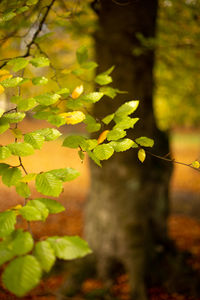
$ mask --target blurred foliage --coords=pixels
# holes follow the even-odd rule
[[[158,123],[161,128],[172,128],[176,126],[198,127],[200,116],[200,66],[199,62],[200,54],[200,2],[197,0],[161,0],[158,21],[158,34],[156,44],[156,60],[155,75],[156,79],[155,100],[155,106]]]

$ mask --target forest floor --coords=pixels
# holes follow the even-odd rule
[[[35,172],[46,171],[53,168],[72,167],[80,171],[81,176],[72,182],[64,184],[65,189],[61,196],[59,201],[66,207],[66,211],[58,215],[49,216],[46,223],[36,222],[32,222],[32,230],[35,237],[38,238],[49,235],[82,235],[83,225],[83,216],[82,211],[86,200],[90,182],[89,177],[88,160],[81,164],[76,150],[58,147],[62,141],[58,141],[46,143],[41,151],[37,151],[33,157],[27,157],[23,158],[24,164],[29,172]],[[169,235],[173,239],[180,250],[187,250],[192,256],[190,262],[195,269],[200,270],[200,174],[190,168],[177,164],[174,168],[171,184],[170,192],[171,198],[171,214],[169,220]],[[172,147],[172,154],[176,161],[180,161],[188,163],[200,158],[200,145],[199,132],[178,130],[171,137]],[[18,298],[10,294],[0,286],[0,300],[14,300],[18,299],[31,300],[56,300],[55,293],[63,283],[65,278],[65,274],[58,274],[45,279],[41,282],[40,286],[33,290],[30,295],[22,298]],[[15,192],[14,188],[8,188],[0,183],[0,211],[11,207],[23,201]],[[148,291],[150,300],[190,300],[185,296],[177,293],[169,294],[161,287],[153,287]],[[119,277],[113,289],[116,299],[128,300],[128,291],[127,276],[125,275]],[[88,298],[76,296],[73,300],[92,299],[96,300],[97,298],[89,298],[89,295],[91,291],[101,289],[101,283],[95,280],[89,280],[83,284],[82,289],[83,294],[88,296]],[[40,128],[46,123],[27,121],[22,131],[26,131]],[[13,137],[9,134],[4,134],[1,138],[1,144],[5,144],[13,142]],[[34,196],[39,196],[32,186],[32,189]],[[15,162],[13,158],[7,161],[14,164]]]

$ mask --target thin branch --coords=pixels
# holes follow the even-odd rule
[[[42,28],[52,7],[55,1],[56,0],[52,0],[48,6],[46,6],[46,11],[43,16],[43,17],[40,22],[38,28],[34,34],[31,41],[28,43],[26,47],[27,49],[24,55],[21,55],[13,58],[17,58],[28,57],[30,54],[31,48],[34,43],[35,45],[35,41],[38,36],[42,30]],[[10,59],[14,59],[12,58],[7,58],[3,59],[4,63],[0,66],[0,69],[4,67]]]
[[[52,0],[50,4],[45,8],[47,8],[45,14],[44,13],[43,17],[40,22],[38,28],[33,36],[32,40],[31,40],[27,46],[27,50],[25,54],[24,53],[24,57],[26,57],[30,55],[30,51],[31,47],[34,43],[36,39],[42,30],[42,28],[46,20],[51,8],[53,5],[55,1],[56,0]]]
[[[172,159],[160,156],[150,152],[150,151],[145,150],[145,152],[151,156],[158,158],[158,159],[173,163],[178,164],[189,167],[198,172],[200,172],[200,169],[198,169],[192,166],[191,163],[189,164],[178,161],[177,161],[174,159]]]

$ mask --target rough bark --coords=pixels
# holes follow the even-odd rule
[[[146,300],[145,287],[145,279],[151,269],[151,263],[156,259],[158,252],[163,251],[167,242],[168,190],[169,177],[171,172],[170,166],[149,156],[143,165],[138,160],[134,149],[125,153],[115,154],[114,157],[103,163],[102,170],[91,163],[91,190],[85,213],[85,237],[93,250],[97,261],[97,268],[99,276],[105,280],[111,279],[118,266],[122,265],[129,274],[132,294],[132,299]],[[157,129],[153,109],[152,99],[154,84],[153,74],[154,60],[154,50],[146,48],[140,56],[133,56],[133,50],[141,45],[135,34],[140,33],[147,38],[155,36],[157,11],[158,4],[156,0],[137,0],[123,1],[101,0],[98,12],[99,16],[99,28],[95,35],[96,59],[99,65],[99,72],[104,71],[115,64],[115,70],[112,75],[114,84],[118,89],[128,91],[128,95],[120,95],[115,100],[107,99],[95,105],[94,114],[99,118],[115,111],[117,107],[126,100],[140,99],[140,106],[135,115],[140,117],[140,121],[128,134],[133,137],[148,136],[155,140],[154,151],[162,155],[168,153],[169,149],[167,136]]]

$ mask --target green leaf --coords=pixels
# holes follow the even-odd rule
[[[115,117],[114,120],[116,123],[116,125],[112,128],[115,129],[122,129],[122,130],[126,129],[133,128],[136,123],[139,119],[140,118],[131,118],[127,116],[123,117]]]
[[[16,222],[16,213],[13,211],[5,211],[0,213],[0,238],[5,237],[9,235],[14,231]]]
[[[37,174],[35,173],[30,173],[26,175],[21,179],[21,182],[29,182],[33,180],[35,180],[35,178]]]
[[[124,130],[120,129],[114,129],[110,131],[109,132],[107,136],[107,140],[110,141],[114,140],[118,140],[124,137],[125,135],[126,137],[126,132]]]
[[[5,240],[0,242],[0,266],[6,262],[10,260],[15,256],[13,252],[12,251],[9,246],[10,246],[9,241]]]
[[[61,237],[55,236],[47,239],[47,240],[55,251],[55,254],[58,258],[66,260],[70,260],[78,258],[83,257],[86,255],[91,253],[91,250],[88,245],[86,241],[83,240],[77,236],[69,236]]]
[[[25,68],[28,65],[29,61],[25,58],[16,58],[11,60],[6,64],[12,66],[13,71],[16,72],[20,70]]]
[[[45,141],[51,141],[56,140],[59,136],[60,138],[61,134],[57,129],[51,128],[43,128],[45,129],[36,130],[35,133],[38,133],[42,135],[43,137],[44,135]]]
[[[73,99],[68,99],[70,100],[67,100],[66,106],[68,109],[75,110],[80,109],[83,105],[83,101],[82,103],[81,99],[75,99],[77,100]]]
[[[37,243],[34,250],[34,254],[38,261],[39,261],[40,265],[44,271],[49,272],[54,264],[56,260],[56,255],[55,257],[54,251],[51,246],[47,241],[42,241]]]
[[[45,93],[46,94],[39,95],[33,98],[38,102],[38,103],[42,105],[47,106],[51,105],[57,102],[60,97],[61,96],[57,94]]]
[[[1,85],[6,88],[13,87],[15,87],[19,85],[23,80],[23,78],[21,77],[13,77],[15,78],[10,78],[6,79],[1,82]]]
[[[115,113],[111,114],[103,118],[102,121],[107,125],[112,121],[115,115],[113,114]]]
[[[81,100],[91,103],[95,103],[99,101],[104,95],[103,93],[99,92],[94,92],[90,93],[81,97]]]
[[[94,132],[99,131],[101,128],[101,124],[96,122],[96,121],[91,115],[87,114],[85,119],[84,122],[87,126],[86,127],[87,131],[91,133]]]
[[[48,172],[43,173],[39,174],[36,177],[36,187],[37,191],[47,196],[52,196],[56,197],[59,196],[62,191],[62,181],[60,180],[52,174]]]
[[[105,93],[103,94],[113,99],[116,97],[117,93],[127,93],[122,91],[121,91],[115,88],[109,87],[101,87],[100,90],[100,92]]]
[[[100,160],[98,159],[92,151],[88,150],[87,149],[88,156],[100,167],[102,167]]]
[[[87,150],[92,150],[96,147],[98,143],[96,139],[88,139],[87,142]]]
[[[0,119],[0,134],[1,134],[8,130],[10,126],[9,122],[5,119],[1,118],[3,119]]]
[[[39,283],[42,273],[41,268],[39,263],[35,257],[31,255],[25,255],[27,256],[20,257],[15,259],[9,263],[9,264],[4,271],[2,277],[3,282],[5,286],[8,290],[14,294],[19,297],[22,297]]]
[[[32,83],[35,85],[44,85],[48,83],[48,79],[47,78],[43,76],[44,77],[36,77],[32,78]]]
[[[24,141],[29,144],[31,144],[34,149],[41,149],[43,145],[45,140],[44,136],[40,134],[35,132],[30,132],[32,133],[25,134],[24,137]]]
[[[3,175],[4,171],[7,171],[5,170],[9,169],[10,165],[9,164],[1,163],[0,164],[0,175]]]
[[[29,98],[27,99],[22,99],[22,100],[18,102],[18,110],[23,111],[27,111],[35,107],[37,104],[36,100],[33,98]]]
[[[28,156],[33,154],[34,152],[34,148],[29,143],[23,142],[17,142],[19,143],[15,143],[7,145],[7,146],[13,155],[20,156]]]
[[[91,70],[95,69],[98,65],[96,62],[90,61],[91,62],[86,62],[81,64],[81,67],[84,69]]]
[[[115,67],[116,66],[113,66],[111,67],[103,73],[101,74],[107,74],[108,75],[112,73]]]
[[[148,147],[153,147],[154,143],[155,142],[151,139],[146,137],[140,137],[136,139],[135,138],[135,142],[141,146]]]
[[[32,250],[34,243],[32,236],[29,232],[25,232],[20,229],[18,230],[16,230],[13,235],[13,239],[10,244],[11,244],[12,253],[16,256],[22,255],[26,254]]]
[[[68,136],[64,139],[63,144],[62,146],[72,148],[76,148],[81,147],[85,148],[87,146],[86,141],[86,140],[83,136],[75,135],[72,135]]]
[[[55,200],[46,198],[39,198],[35,199],[35,200],[39,201],[44,204],[49,211],[49,213],[54,214],[59,213],[65,210],[65,207]]]
[[[2,176],[2,180],[5,185],[9,187],[14,185],[14,186],[18,184],[22,176],[21,171],[16,167],[13,167],[9,168],[5,170],[4,171]]]
[[[24,198],[28,198],[31,194],[29,187],[25,182],[19,182],[16,186],[16,192],[21,196]]]
[[[66,124],[66,120],[65,117],[57,115],[52,115],[47,118],[47,119],[50,124],[51,122],[51,124],[56,126],[59,127]]]
[[[71,181],[77,178],[80,174],[78,171],[72,168],[65,168],[61,169],[57,169],[49,171],[49,173],[53,174],[53,175],[59,179],[64,182],[69,181]]]
[[[113,154],[114,153],[114,149],[108,144],[100,144],[102,145],[98,145],[93,151],[93,152],[97,158],[97,159],[102,160],[106,160],[110,158]]]
[[[45,221],[45,220],[47,217],[49,213],[49,211],[44,203],[42,203],[42,202],[35,199],[33,200],[29,200],[26,206],[28,207],[32,207],[37,209],[40,212],[41,216],[41,220]]]
[[[47,120],[51,115],[52,117],[52,112],[48,111],[38,111],[40,112],[36,112],[33,117],[36,119],[45,120]]]
[[[70,94],[70,90],[67,88],[64,88],[60,89],[60,90],[56,92],[56,94],[61,95],[63,95],[61,96],[65,98],[68,97]]]
[[[0,146],[0,160],[3,160],[11,156],[11,153],[9,149],[5,146]]]
[[[42,216],[40,211],[36,208],[31,206],[27,206],[27,205],[23,207],[19,210],[19,212],[22,216],[22,217],[28,221],[38,221],[42,220]]]
[[[125,151],[129,149],[133,146],[134,142],[130,139],[126,138],[127,139],[123,139],[119,141],[114,141],[109,143],[110,146],[112,146],[115,152],[121,152]]]
[[[9,113],[5,114],[3,118],[4,118],[6,122],[13,123],[17,123],[23,120],[26,115],[24,114],[26,113],[17,112],[15,113]]]
[[[144,149],[140,149],[138,152],[138,159],[143,163],[146,157],[146,154]]]
[[[50,63],[48,58],[44,57],[36,57],[38,58],[34,58],[30,60],[30,62],[33,66],[38,67],[44,67],[49,66]]]
[[[112,77],[104,73],[97,75],[95,79],[95,82],[99,84],[100,85],[106,85],[112,82]]]
[[[83,162],[83,161],[85,157],[85,155],[83,151],[81,150],[79,150],[78,153],[79,156],[82,162]]]
[[[88,57],[88,51],[86,47],[84,46],[82,46],[78,48],[76,52],[76,55],[78,63],[81,65],[87,61]]]
[[[117,117],[121,117],[129,115],[133,113],[137,108],[139,104],[139,101],[135,100],[137,101],[130,101],[125,103],[119,107],[115,113],[115,114]]]

